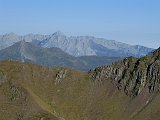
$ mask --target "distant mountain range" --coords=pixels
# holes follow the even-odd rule
[[[32,42],[32,40],[42,40],[48,37],[44,35],[35,34],[34,36],[34,34],[30,34],[23,36],[19,36],[14,33],[7,33],[9,34],[0,35],[0,50],[8,47],[16,43],[17,42],[24,40],[28,42]]]
[[[102,56],[104,57],[98,56],[89,56],[75,57],[68,54],[62,51],[61,49],[53,47],[54,48],[45,48],[33,45],[32,43],[26,42],[23,40],[21,41],[16,43],[11,46],[6,48],[2,50],[0,50],[0,60],[11,60],[23,62],[31,62],[37,64],[43,65],[51,67],[72,67],[72,68],[86,71],[93,68],[103,65],[107,64],[111,64],[114,61],[121,59],[122,58],[114,57],[110,57]]]
[[[28,34],[28,35],[23,36],[19,36],[13,33],[11,33],[3,35],[0,36],[0,50],[8,47],[19,41],[24,40],[27,42],[31,42],[36,45],[41,47],[48,48],[52,48],[54,47],[59,48],[69,54],[76,57],[83,56],[98,56],[117,57],[126,57],[130,56],[139,57],[143,56],[149,53],[154,50],[152,48],[148,48],[143,46],[136,45],[134,46],[123,43],[117,42],[113,40],[107,40],[103,38],[97,38],[90,36],[74,36],[68,37],[61,32],[59,31],[51,35]]]

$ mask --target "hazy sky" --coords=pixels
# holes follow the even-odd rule
[[[114,40],[131,44],[138,44],[150,47],[156,48],[160,46],[160,0],[0,0],[0,34],[11,32],[22,35],[30,33],[51,34],[58,30],[62,31],[64,33],[69,36],[72,35],[90,35],[98,37],[103,37],[107,39],[114,39]]]

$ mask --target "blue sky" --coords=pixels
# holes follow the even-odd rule
[[[114,40],[130,44],[138,44],[150,47],[156,48],[160,46],[160,0],[0,0],[0,34],[11,32],[22,35],[30,33],[51,34],[58,30],[69,36],[72,35],[90,35],[98,37],[103,37],[107,39],[114,39]]]

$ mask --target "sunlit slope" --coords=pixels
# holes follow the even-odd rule
[[[1,105],[0,114],[4,120],[17,119],[39,119],[41,118],[55,120],[53,119],[66,120],[129,120],[150,120],[151,118],[158,119],[160,116],[158,113],[160,109],[159,93],[151,93],[145,88],[138,96],[134,97],[130,97],[126,95],[123,91],[118,90],[116,86],[109,80],[105,80],[95,79],[88,74],[78,71],[66,68],[53,69],[27,63],[22,63],[5,61],[0,63],[0,72],[1,70],[0,79],[0,100],[1,98],[0,105]]]

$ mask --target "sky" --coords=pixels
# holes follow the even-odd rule
[[[133,45],[141,45],[154,48],[158,48],[160,45],[160,0],[0,0],[0,34],[3,34],[13,32],[19,35],[23,35],[31,33],[46,34],[51,34],[59,30],[68,36],[82,36],[86,35],[113,40],[126,43]]]

